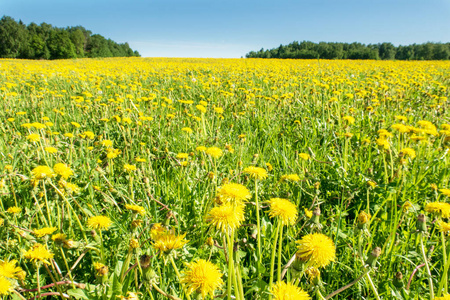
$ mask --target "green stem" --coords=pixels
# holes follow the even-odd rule
[[[274,272],[275,257],[276,251],[277,246],[276,248],[279,233],[281,226],[281,222],[278,222],[276,230],[275,237],[272,250],[270,266],[270,272],[269,287],[271,286],[273,282]]]
[[[282,244],[283,230],[283,226],[281,223],[280,228],[280,230],[278,246],[278,260],[277,277],[277,281],[281,281],[281,271],[282,267],[281,260],[282,254],[281,256],[282,250]]]
[[[231,300],[231,288],[233,283],[234,271],[233,248],[234,236],[234,232],[232,232],[230,238],[230,235],[226,234],[228,253],[228,273],[227,290],[228,300]]]
[[[181,275],[173,259],[172,255],[169,255],[169,258],[172,265],[174,269],[176,274],[179,281],[181,281]],[[186,298],[189,300],[191,300],[190,296],[186,293],[186,290],[185,292]],[[184,288],[183,289],[184,291]]]
[[[444,294],[447,294],[448,288],[448,269],[450,264],[449,264],[446,252],[445,237],[443,232],[441,232],[441,237],[443,252],[443,258],[444,270],[440,283],[439,282],[438,295],[436,296],[440,297],[442,293],[442,289],[444,288]]]
[[[366,272],[366,276],[373,291],[377,300],[380,300],[380,298],[377,291],[375,286],[369,274],[369,272]]]
[[[421,250],[424,261],[426,267],[427,275],[428,273],[428,278],[430,289],[430,299],[433,300],[434,298],[434,291],[431,273],[429,266],[427,257],[425,253],[425,250],[423,242],[423,234],[420,234],[420,238]]]
[[[72,276],[71,271],[68,265],[66,257],[63,249],[61,247],[60,250],[63,258],[63,260],[67,269],[68,274],[70,279],[72,283],[72,288],[74,289],[76,288],[74,284],[74,281]]]
[[[258,187],[257,183],[258,183],[257,179],[255,177],[255,198],[256,208],[257,228],[257,251],[258,267],[257,274],[259,275],[260,268],[261,264],[261,258],[262,260],[261,254],[262,256],[261,245],[261,236],[260,217],[259,210],[258,191]]]

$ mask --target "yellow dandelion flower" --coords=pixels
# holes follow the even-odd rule
[[[109,228],[112,224],[112,222],[110,218],[105,216],[95,216],[90,218],[89,217],[87,224],[91,229],[96,229],[105,230]]]
[[[216,147],[208,147],[205,152],[210,156],[216,159],[220,158],[223,154],[223,152],[220,148]]]
[[[331,262],[335,260],[335,246],[333,242],[330,238],[325,235],[318,233],[310,234],[303,237],[298,243],[297,258],[311,266],[318,268],[327,266]]]
[[[75,122],[71,122],[71,124],[77,128],[81,127],[81,125],[79,123]]]
[[[113,141],[109,140],[102,140],[101,143],[102,146],[109,148],[113,146]]]
[[[388,140],[384,138],[381,137],[377,139],[376,142],[378,146],[382,147],[386,150],[390,148],[390,145]]]
[[[61,176],[62,178],[67,179],[74,174],[72,170],[66,164],[62,163],[58,163],[54,165],[53,169],[56,174]]]
[[[228,202],[239,203],[251,198],[251,195],[249,190],[244,186],[240,184],[232,183],[227,183],[218,188],[218,196],[220,197],[221,201]]]
[[[306,269],[305,272],[308,277],[309,282],[312,283],[316,281],[318,279],[320,279],[320,273],[319,269],[318,269],[314,267],[310,267]]]
[[[439,189],[439,190],[443,195],[450,196],[450,189]]]
[[[7,278],[0,276],[0,296],[5,296],[9,294],[12,290],[13,288],[12,284]]]
[[[83,134],[87,137],[86,138],[90,139],[94,139],[95,138],[95,134],[93,132],[89,131],[85,131]]]
[[[99,262],[95,262],[94,264],[93,262],[93,266],[96,273],[96,276],[101,277],[108,274],[109,270],[107,266]]]
[[[54,147],[45,147],[44,150],[49,153],[53,154],[58,152],[58,150]]]
[[[72,138],[75,136],[71,133],[65,133],[64,136],[68,138]]]
[[[244,168],[243,172],[250,175],[250,177],[260,180],[267,178],[268,175],[266,170],[264,169],[263,168],[250,166],[251,167]]]
[[[31,134],[26,137],[27,139],[28,140],[32,142],[38,142],[40,140],[40,136],[37,134]]]
[[[303,290],[299,287],[290,283],[286,283],[282,281],[279,281],[270,287],[270,292],[273,296],[275,300],[307,300],[311,299],[311,298],[307,292]]]
[[[60,233],[52,235],[51,239],[55,242],[58,243],[62,243],[66,241],[66,235],[62,233]]]
[[[32,176],[31,176],[33,180],[43,180],[43,179],[55,177],[55,175],[54,170],[47,166],[38,166],[31,171]]]
[[[402,156],[406,156],[411,158],[412,159],[416,157],[416,153],[414,149],[410,148],[405,148],[401,150],[400,153]]]
[[[286,174],[288,175],[283,175],[280,180],[281,181],[287,181],[296,182],[300,181],[300,177],[296,174]]]
[[[244,206],[240,204],[235,205],[231,203],[228,203],[212,208],[208,214],[206,220],[215,227],[223,232],[228,232],[233,231],[241,225],[241,222],[245,220],[244,213]]]
[[[125,172],[129,172],[136,171],[137,169],[135,165],[125,164],[124,166],[124,170]]]
[[[278,198],[273,198],[269,200],[270,207],[269,214],[270,217],[277,217],[281,221],[283,225],[294,225],[297,219],[298,213],[296,205],[286,199]]]
[[[40,262],[46,264],[50,264],[49,260],[53,258],[54,255],[48,250],[46,246],[45,246],[41,244],[37,243],[33,245],[31,249],[30,249],[24,253],[24,257],[36,263],[36,262]]]
[[[204,106],[200,104],[195,106],[197,107],[196,108],[202,113],[206,113],[207,110],[206,110],[205,106]]]
[[[363,211],[361,211],[358,216],[357,219],[359,224],[365,224],[370,221],[371,217],[370,213],[367,213]]]
[[[444,295],[441,297],[436,297],[432,300],[450,300],[450,294],[446,294],[448,295]]]
[[[171,252],[172,250],[176,250],[181,248],[189,241],[185,239],[186,234],[178,235],[177,235],[170,231],[166,231],[162,233],[161,233],[157,238],[152,244],[153,247],[161,252],[161,254],[167,254]]]
[[[189,134],[193,133],[193,130],[192,129],[188,127],[185,127],[181,129],[184,133],[185,132]]]
[[[355,118],[351,116],[344,116],[343,119],[344,120],[348,122],[349,125],[350,123],[350,125],[355,123]]]
[[[38,237],[41,237],[52,234],[58,229],[55,227],[45,227],[43,228],[34,230],[33,233],[34,235]]]
[[[7,212],[13,214],[17,214],[21,212],[22,210],[23,209],[16,206],[12,206],[14,207],[9,207],[7,210]]]
[[[178,159],[187,159],[189,156],[189,154],[187,153],[178,153],[176,157]]]
[[[4,277],[12,279],[17,279],[19,276],[21,272],[23,272],[22,268],[18,266],[16,266],[17,262],[16,260],[13,260],[9,261],[0,261],[0,277]]]
[[[433,203],[428,203],[425,207],[425,211],[429,213],[439,214],[441,217],[446,218],[450,218],[450,205],[449,203],[441,202],[431,202]]]
[[[310,219],[313,215],[313,211],[309,210],[308,208],[304,208],[305,215]]]
[[[444,233],[450,234],[450,224],[443,221],[438,221],[439,226],[439,230]]]
[[[208,261],[201,259],[199,259],[194,262],[186,264],[186,268],[181,272],[182,274],[181,283],[185,286],[186,292],[189,295],[195,293],[201,295],[203,299],[209,294],[212,299],[214,296],[214,291],[221,288],[223,282],[221,278],[223,274],[220,272],[218,267],[214,264]]]
[[[198,146],[197,148],[196,146],[196,150],[200,152],[204,152],[208,149],[204,146]]]
[[[310,159],[311,158],[309,154],[305,153],[300,153],[298,154],[299,158],[300,158],[306,161]]]
[[[127,210],[131,210],[134,213],[142,215],[142,216],[146,214],[145,208],[141,206],[137,205],[134,205],[126,204],[125,207]]]
[[[167,230],[163,225],[159,223],[154,223],[156,224],[153,224],[150,231],[150,235],[153,241],[157,240],[159,237],[159,236],[166,232]]]

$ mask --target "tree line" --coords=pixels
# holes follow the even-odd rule
[[[251,51],[245,55],[248,58],[271,58],[294,59],[352,59],[411,60],[446,60],[450,59],[450,43],[431,43],[415,44],[403,46],[395,46],[391,43],[387,43],[371,44],[367,45],[359,43],[346,43],[324,42],[316,43],[308,41],[299,42],[295,41],[287,45],[280,45],[278,48],[268,49],[263,48],[258,51]]]
[[[94,34],[90,31],[81,26],[62,28],[55,27],[46,23],[37,24],[33,23],[26,25],[21,21],[15,21],[12,17],[4,16],[0,19],[0,58],[46,59],[57,59],[107,57],[121,57],[140,56],[139,52],[131,49],[128,43],[117,43],[98,34]]]

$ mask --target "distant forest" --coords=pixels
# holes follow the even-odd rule
[[[127,43],[119,44],[98,34],[94,34],[90,31],[81,26],[62,28],[58,28],[46,23],[37,24],[33,23],[26,25],[21,21],[17,22],[12,18],[8,16],[3,16],[0,20],[0,58],[46,59],[55,59],[109,57],[120,57],[141,56],[137,51],[133,51]]]
[[[391,43],[387,43],[371,44],[367,45],[359,43],[338,43],[324,42],[316,43],[308,41],[299,42],[295,41],[287,45],[280,45],[279,47],[271,49],[262,49],[258,51],[252,51],[246,54],[246,58],[271,58],[294,59],[354,59],[409,60],[446,60],[450,59],[450,43],[433,43],[415,44],[404,46],[395,46]]]

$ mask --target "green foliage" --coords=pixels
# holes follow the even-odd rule
[[[295,41],[290,44],[285,46],[281,45],[276,48],[266,50],[263,48],[256,52],[252,51],[246,54],[246,58],[272,58],[295,59],[362,59],[401,60],[448,60],[450,57],[450,43],[434,43],[416,44],[405,46],[401,45],[397,47],[390,43],[372,44],[366,45],[359,43],[329,43],[325,42],[315,43],[308,41],[299,42]]]
[[[0,58],[52,59],[60,59],[89,57],[93,58],[98,57],[121,57],[140,56],[139,52],[131,49],[128,43],[119,44],[98,34],[92,35],[92,32],[81,26],[62,28],[58,28],[46,23],[37,24],[31,23],[27,26],[20,21],[16,22],[13,18],[4,15],[0,20]]]

